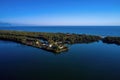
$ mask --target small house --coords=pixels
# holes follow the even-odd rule
[[[59,49],[63,49],[65,47],[63,46],[59,46]]]
[[[53,45],[51,44],[49,44],[50,49]]]

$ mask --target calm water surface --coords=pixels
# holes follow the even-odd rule
[[[120,46],[119,46],[112,44],[105,44],[100,41],[98,42],[87,44],[79,44],[71,45],[69,51],[57,55],[50,52],[28,46],[23,45],[12,42],[6,41],[0,41],[0,80],[120,80]],[[111,28],[104,27],[99,28],[99,29],[95,27],[90,28],[88,27],[78,27],[61,28],[59,27],[45,27],[47,28],[41,27],[28,27],[23,27],[5,28],[1,27],[0,30],[16,30],[29,31],[56,32],[63,32],[68,33],[66,32],[75,33],[81,33],[102,35],[107,36],[105,35],[120,36],[120,28],[116,27],[109,27]]]

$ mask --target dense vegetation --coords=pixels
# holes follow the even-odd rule
[[[120,37],[108,37],[110,36],[106,37],[102,40],[104,43],[112,44],[115,44],[120,45]]]
[[[17,31],[10,31],[0,30],[0,40],[7,40],[16,42],[27,45],[43,49],[48,51],[55,52],[61,52],[67,50],[68,48],[69,47],[65,46],[65,44],[69,44],[82,43],[89,43],[101,40],[105,43],[112,43],[120,45],[120,37],[108,37],[102,38],[99,36],[92,35],[78,34],[62,33],[55,33],[39,32],[33,32]],[[53,47],[50,47],[51,46]]]
[[[16,31],[2,31],[1,29],[0,34],[0,39],[15,40],[19,42],[20,40],[20,42],[25,39],[27,38],[31,38],[42,39],[48,41],[49,43],[58,41],[62,41],[64,43],[74,44],[75,43],[88,43],[100,40],[102,38],[99,36],[87,35],[83,34],[79,35],[81,34],[76,34],[62,33],[52,33],[38,32],[30,32]]]

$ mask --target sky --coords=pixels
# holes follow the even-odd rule
[[[5,22],[14,24],[27,25],[34,25],[41,26],[45,25],[46,26],[57,25],[62,26],[60,25],[66,26],[64,25],[71,26],[89,26],[93,25],[104,26],[120,26],[120,0],[0,0],[0,22]]]

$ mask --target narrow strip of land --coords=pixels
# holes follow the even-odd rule
[[[18,31],[14,31],[0,30],[0,40],[7,40],[12,41],[26,45],[31,46],[42,49],[48,51],[52,52],[57,53],[63,52],[68,50],[68,46],[66,46],[70,44],[81,43],[90,43],[95,42],[101,40],[105,43],[112,43],[120,45],[120,37],[107,37],[103,38],[100,36],[92,35],[80,34],[60,33],[55,33],[39,32],[32,32]]]

